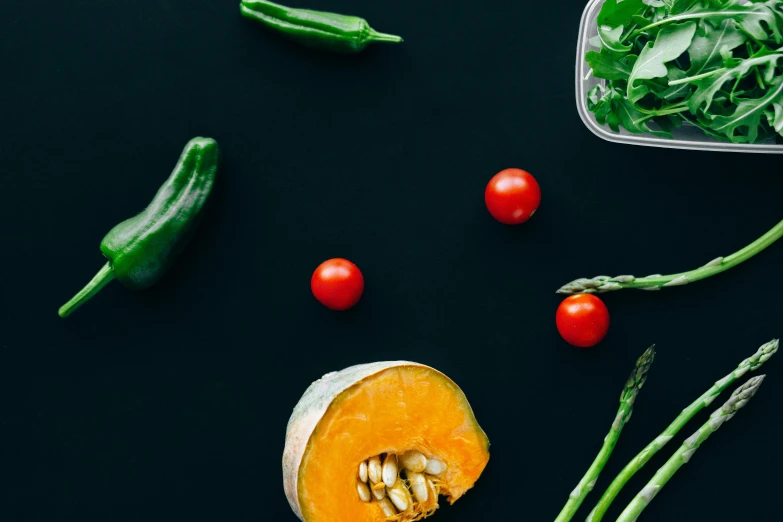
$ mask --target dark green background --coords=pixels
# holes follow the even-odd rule
[[[656,294],[627,292],[606,297],[614,322],[607,340],[587,353],[565,345],[554,326],[558,286],[578,276],[681,271],[742,248],[779,221],[783,157],[662,150],[609,144],[593,136],[580,122],[574,103],[574,52],[583,2],[309,0],[309,7],[364,15],[377,30],[404,35],[404,45],[376,47],[357,57],[325,55],[301,49],[240,18],[235,0],[6,1],[0,19],[2,148],[0,314],[0,518],[7,521],[294,521],[282,491],[280,463],[287,417],[308,383],[329,371],[373,360],[410,359],[438,367],[463,387],[492,443],[492,461],[473,492],[435,517],[438,521],[552,520],[593,457],[613,418],[620,389],[636,357],[651,343],[658,344],[659,358],[607,472],[613,474],[695,397],[783,329],[779,299],[783,244],[718,278]],[[221,143],[225,162],[202,230],[169,277],[147,293],[133,293],[114,283],[66,322],[55,311],[104,264],[97,245],[112,226],[142,209],[173,167],[183,145],[195,135],[211,135]],[[646,521],[779,520],[783,366],[775,359],[764,369],[770,376],[757,399],[699,452],[642,516]],[[483,190],[491,175],[513,165],[535,174],[545,194],[540,212],[525,226],[510,229],[491,220],[484,207]],[[367,292],[356,310],[338,315],[322,307],[310,296],[309,277],[318,263],[335,255],[352,259],[366,274]],[[687,434],[682,434],[622,496],[622,506]]]

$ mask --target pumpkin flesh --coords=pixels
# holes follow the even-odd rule
[[[447,464],[447,469],[438,479],[439,491],[453,503],[473,486],[488,462],[488,440],[476,421],[470,406],[460,388],[444,375],[426,366],[412,364],[389,367],[362,379],[337,395],[326,410],[310,436],[298,470],[298,503],[304,520],[308,522],[363,521],[381,522],[387,519],[378,505],[361,501],[356,490],[358,464],[373,456],[388,453],[400,455],[409,450],[416,450],[429,457],[437,457]],[[434,499],[425,508],[435,508]]]

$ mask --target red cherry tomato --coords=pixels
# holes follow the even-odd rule
[[[507,169],[494,176],[487,186],[485,193],[486,206],[493,217],[502,223],[510,225],[517,225],[528,221],[539,207],[541,200],[541,192],[540,187],[535,178],[528,172],[518,169]]]
[[[311,288],[316,299],[329,309],[339,311],[350,309],[358,303],[364,291],[364,279],[359,267],[347,260],[338,258],[329,260],[321,264],[315,271],[311,280]]]
[[[610,319],[608,309],[601,299],[591,294],[572,295],[565,299],[558,308],[556,319],[558,331],[565,341],[574,346],[581,348],[588,348],[596,345],[605,337],[609,329]]]

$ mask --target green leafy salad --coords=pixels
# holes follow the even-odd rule
[[[607,125],[616,132],[622,127],[633,133],[649,133],[672,138],[671,132],[685,124],[697,126],[708,135],[720,140],[736,143],[758,143],[783,138],[783,0],[750,1],[736,0],[606,0],[598,16],[598,35],[589,42],[600,51],[591,50],[586,53],[586,59],[596,77],[608,81],[589,90],[587,103],[600,125]]]

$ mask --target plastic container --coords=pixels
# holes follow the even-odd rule
[[[599,84],[605,84],[605,80],[596,78],[591,74],[590,67],[585,60],[585,53],[593,48],[588,41],[597,35],[597,16],[605,0],[590,0],[581,19],[579,39],[577,47],[576,68],[576,102],[581,119],[592,132],[601,138],[611,142],[627,144],[678,149],[760,153],[783,153],[783,146],[774,142],[758,144],[735,144],[728,142],[719,141],[705,134],[698,128],[687,124],[673,132],[674,139],[660,138],[653,135],[631,133],[622,128],[616,134],[608,127],[600,125],[587,107],[587,94],[590,89]]]

